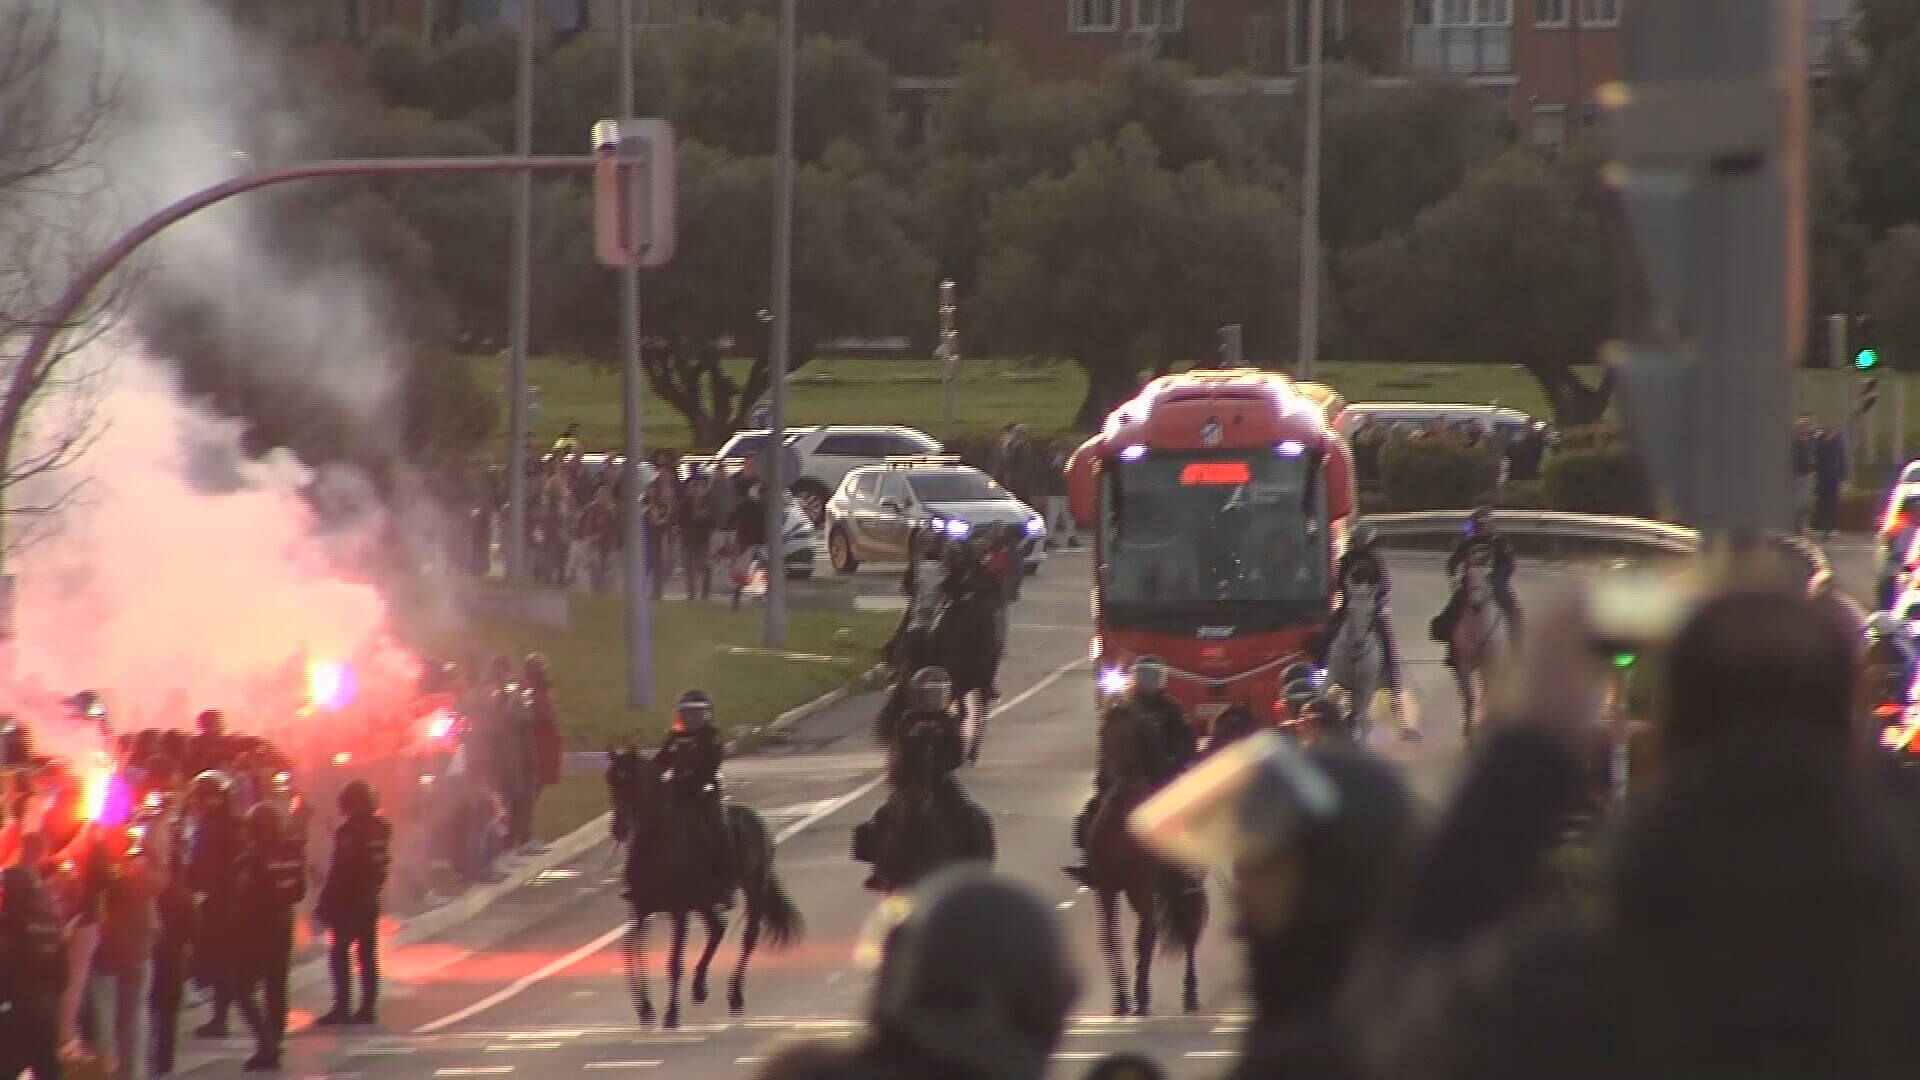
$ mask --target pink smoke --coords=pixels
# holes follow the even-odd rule
[[[59,699],[84,688],[102,692],[118,732],[147,727],[189,728],[200,708],[221,708],[230,728],[286,743],[337,734],[343,705],[361,714],[411,697],[417,669],[413,656],[393,635],[388,600],[376,587],[345,576],[333,555],[343,537],[323,534],[302,492],[314,474],[284,449],[254,460],[242,454],[240,425],[183,400],[173,379],[135,347],[101,345],[112,352],[106,389],[97,406],[98,440],[73,469],[89,481],[58,521],[57,532],[11,561],[19,580],[18,639],[11,707],[27,716],[47,750],[98,746],[97,734],[67,717]],[[328,687],[321,708],[310,702],[316,682]]]

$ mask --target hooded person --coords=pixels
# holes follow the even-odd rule
[[[1574,914],[1541,907],[1439,926],[1426,916],[1422,943],[1435,961],[1393,977],[1424,988],[1424,1003],[1402,1012],[1377,1041],[1380,1069],[1440,1077],[1892,1076],[1920,1073],[1920,1032],[1905,1019],[1920,985],[1920,935],[1911,916],[1920,900],[1920,876],[1903,810],[1864,756],[1858,735],[1859,637],[1837,611],[1801,589],[1737,585],[1712,596],[1690,616],[1664,651],[1657,777],[1635,797],[1602,865],[1593,912]],[[1484,838],[1510,827],[1487,816],[1477,824]],[[1430,888],[1409,896],[1409,912],[1437,898]],[[1450,872],[1455,879],[1485,870],[1469,858]],[[1470,850],[1456,842],[1428,854],[1428,861]]]
[[[1011,879],[975,865],[941,871],[910,895],[885,902],[870,923],[858,958],[877,968],[866,1032],[851,1043],[802,1043],[770,1058],[759,1075],[767,1080],[1041,1080],[1062,1037],[1070,1008],[1079,991],[1068,946],[1050,903]]]
[[[1356,1032],[1338,1007],[1362,949],[1383,924],[1413,832],[1413,800],[1396,767],[1357,748],[1330,743],[1303,750],[1281,734],[1262,732],[1235,742],[1211,756],[1136,810],[1130,825],[1149,849],[1195,871],[1228,871],[1240,909],[1254,1013],[1233,1077],[1310,1076],[1323,1080],[1359,1074]]]

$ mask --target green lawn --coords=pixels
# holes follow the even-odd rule
[[[899,422],[942,435],[942,397],[938,365],[926,361],[841,359],[816,361],[800,371],[790,386],[788,404],[793,424]],[[962,434],[988,434],[1009,421],[1022,421],[1039,433],[1068,433],[1086,383],[1078,369],[1066,363],[1034,364],[978,360],[964,363],[956,391],[957,420]],[[1551,415],[1536,382],[1521,369],[1510,365],[1448,365],[1339,362],[1324,364],[1322,376],[1352,401],[1418,401],[1504,404],[1545,419]],[[548,445],[568,421],[578,420],[588,446],[613,449],[620,440],[619,378],[565,358],[536,358],[530,382],[539,389],[533,424],[534,446]],[[1855,377],[1845,372],[1801,372],[1796,380],[1799,406],[1838,422]],[[681,418],[649,391],[646,395],[645,436],[650,447],[686,448],[690,438]],[[1920,395],[1920,378],[1889,374],[1883,377],[1883,412],[1890,413],[1891,382],[1903,385],[1912,418],[1908,445],[1920,447]],[[500,385],[497,361],[492,363],[493,385]]]
[[[671,715],[673,701],[685,688],[702,687],[714,695],[720,724],[729,734],[764,724],[781,713],[846,684],[872,666],[897,617],[886,613],[790,612],[785,656],[760,653],[761,610],[751,606],[735,612],[716,605],[666,602],[655,605],[653,630],[654,706],[644,710],[626,707],[624,631],[617,596],[575,596],[569,628],[563,631],[506,622],[417,628],[412,638],[452,656],[483,649],[519,656],[538,650],[550,658],[561,725],[568,750],[597,750],[630,742],[656,746]],[[544,839],[559,835],[606,810],[599,772],[568,776],[542,798],[540,829]],[[754,650],[738,655],[720,651],[729,646]]]

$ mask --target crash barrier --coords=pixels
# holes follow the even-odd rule
[[[1553,511],[1493,510],[1493,520],[1500,533],[1510,539],[1650,549],[1673,555],[1692,555],[1700,549],[1699,531],[1669,523],[1636,518]],[[1359,521],[1371,527],[1385,540],[1460,536],[1470,512],[1448,510],[1364,515]]]

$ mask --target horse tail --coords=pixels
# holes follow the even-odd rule
[[[1169,931],[1161,936],[1160,951],[1162,955],[1172,955],[1181,952],[1197,943],[1208,919],[1209,903],[1203,881],[1182,876],[1170,877],[1163,890],[1163,914]]]
[[[733,833],[735,848],[741,860],[741,887],[746,896],[747,919],[763,919],[769,947],[778,948],[791,944],[805,931],[804,919],[778,876],[774,866],[774,847],[769,831],[760,815],[750,807],[736,805],[729,808],[729,823]]]

